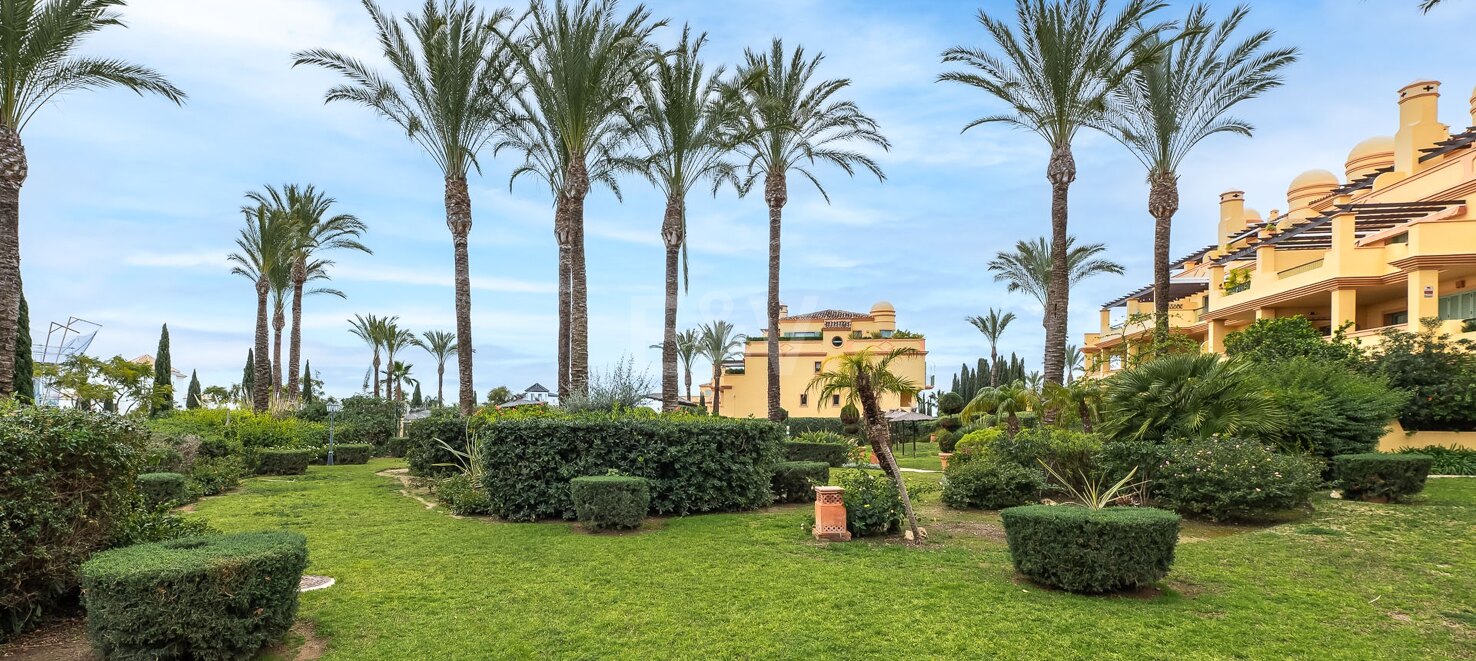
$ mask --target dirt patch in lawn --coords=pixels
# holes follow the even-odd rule
[[[395,468],[378,472],[377,475],[394,479],[401,484],[400,494],[420,502],[428,510],[436,509],[439,504],[429,499],[430,493],[419,478],[409,475],[409,468]],[[463,518],[455,515],[451,515],[456,518]]]
[[[1002,543],[1006,541],[1005,533],[1003,527],[996,523],[977,521],[955,521],[943,522],[932,523],[933,528],[947,533],[952,536],[971,537]]]
[[[312,622],[297,621],[282,640],[263,649],[255,658],[261,661],[314,661],[321,658],[327,651],[328,639],[318,634]]]
[[[102,657],[94,652],[87,637],[85,618],[77,617],[51,622],[33,631],[22,634],[0,646],[0,658],[9,661],[99,661]],[[318,634],[312,622],[298,621],[281,641],[263,648],[254,658],[263,661],[314,661],[322,657],[327,649],[328,639]]]

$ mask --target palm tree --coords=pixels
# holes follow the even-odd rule
[[[676,334],[675,339],[676,354],[681,364],[681,368],[684,374],[685,384],[685,399],[689,402],[693,401],[691,396],[692,378],[691,364],[700,353],[700,340],[697,329],[688,329]],[[658,343],[649,346],[654,349],[664,349],[665,343]]]
[[[268,298],[274,281],[284,280],[288,267],[288,251],[295,231],[287,220],[263,205],[242,208],[246,223],[236,241],[239,250],[230,254],[227,259],[234,264],[230,273],[244,277],[253,282],[257,299],[256,330],[253,354],[253,387],[251,393],[253,409],[259,412],[268,409],[271,391],[271,363],[268,353]]]
[[[668,53],[656,59],[651,77],[640,81],[640,103],[635,112],[643,154],[631,162],[631,168],[645,176],[667,198],[661,229],[665,250],[665,305],[662,350],[662,407],[665,412],[677,410],[677,323],[679,255],[684,263],[686,243],[685,198],[694,185],[711,180],[714,190],[724,181],[733,181],[733,167],[722,159],[734,149],[733,125],[738,107],[730,90],[724,83],[722,66],[705,76],[700,52],[707,39],[705,33],[692,39],[689,28],[684,26],[680,43]]]
[[[437,362],[437,392],[436,401],[438,406],[443,406],[443,386],[445,363],[457,350],[455,334],[438,330],[433,330],[422,333],[422,339],[416,341],[417,345],[428,352]]]
[[[1241,359],[1225,359],[1216,354],[1169,354],[1120,372],[1108,383],[1103,406],[1103,433],[1113,440],[1161,442],[1166,439],[1204,439],[1216,434],[1241,435],[1258,438],[1274,438],[1284,430],[1288,421],[1285,412],[1251,370],[1253,365]]]
[[[505,9],[487,15],[467,0],[427,0],[418,15],[407,14],[397,21],[371,0],[363,1],[373,23],[381,52],[392,65],[393,77],[386,77],[354,57],[322,48],[295,53],[294,65],[316,65],[342,75],[348,81],[327,91],[326,102],[343,101],[364,105],[397,126],[429,154],[443,174],[446,221],[453,240],[459,395],[460,409],[470,415],[477,399],[473,383],[470,276],[467,243],[472,224],[472,208],[467,186],[468,169],[477,165],[476,156],[496,135],[507,119],[509,59],[494,37],[495,26],[511,17]]]
[[[523,152],[526,162],[511,175],[532,174],[548,183],[555,200],[554,230],[560,253],[558,387],[561,398],[585,392],[589,376],[587,294],[584,246],[584,202],[593,181],[602,183],[620,196],[614,174],[621,150],[632,134],[632,101],[637,95],[637,85],[657,58],[649,37],[666,21],[650,21],[650,11],[639,5],[622,19],[616,16],[616,0],[579,0],[574,4],[556,0],[552,6],[537,0],[516,24],[529,27],[520,35],[511,29],[493,28],[516,65],[526,93],[516,96],[521,121],[497,147]]]
[[[1116,16],[1107,16],[1107,0],[1016,0],[1017,25],[1013,27],[981,10],[976,17],[1000,53],[956,45],[943,53],[943,62],[961,64],[966,70],[941,73],[939,80],[956,82],[976,88],[1010,106],[1008,112],[981,117],[966,124],[963,130],[989,123],[1001,123],[1035,132],[1052,148],[1046,174],[1052,190],[1050,264],[1045,312],[1044,373],[1051,382],[1061,383],[1069,304],[1068,236],[1067,217],[1069,188],[1077,173],[1071,143],[1081,128],[1099,122],[1109,97],[1141,63],[1157,54],[1153,44],[1169,23],[1146,24],[1151,15],[1167,5],[1161,0],[1128,0]]]
[[[90,35],[107,27],[124,26],[115,8],[124,6],[123,0],[0,0],[0,127],[0,398],[10,398],[15,389],[16,349],[22,291],[20,267],[20,191],[28,175],[28,164],[21,134],[28,122],[52,100],[70,91],[122,86],[139,94],[152,93],[182,105],[185,94],[152,69],[119,60],[77,55],[83,41]]]
[[[899,348],[879,356],[867,348],[855,353],[832,356],[826,362],[829,366],[813,376],[806,390],[811,391],[819,390],[819,405],[824,406],[826,401],[834,395],[844,394],[846,403],[852,405],[859,404],[862,411],[868,441],[887,475],[894,481],[901,497],[914,543],[920,543],[921,539],[906,486],[891,450],[889,422],[880,406],[879,399],[882,394],[895,393],[908,398],[921,390],[921,386],[889,369],[893,360],[918,353],[913,348]]]
[[[990,347],[990,387],[997,386],[998,372],[996,366],[998,362],[997,346],[998,342],[1006,328],[1017,316],[1012,312],[1006,312],[1002,315],[996,308],[990,308],[988,315],[968,317],[964,319],[970,323],[986,337]]]
[[[377,399],[380,395],[380,382],[379,378],[380,354],[383,343],[384,331],[388,323],[392,323],[397,317],[384,319],[371,314],[366,317],[356,314],[353,320],[349,320],[350,332],[372,347],[373,355],[371,366],[373,382],[373,394]]]
[[[697,344],[697,353],[708,359],[712,365],[712,389],[713,393],[712,410],[714,417],[720,414],[722,364],[733,357],[746,342],[745,335],[734,333],[735,325],[723,320],[718,320],[711,323],[702,325]]]
[[[358,240],[367,229],[364,223],[351,214],[327,215],[336,201],[310,184],[304,187],[289,183],[280,190],[268,185],[263,193],[247,194],[253,199],[291,217],[299,231],[291,251],[292,322],[290,333],[286,391],[289,400],[296,401],[299,388],[299,368],[301,357],[301,330],[302,300],[305,295],[328,294],[345,298],[341,291],[321,288],[305,292],[305,286],[308,281],[329,279],[327,270],[335,262],[319,257],[325,252],[340,249],[354,250],[369,254],[373,252]]]
[[[1102,382],[1100,380],[1083,378],[1072,381],[1065,385],[1048,384],[1042,396],[1044,407],[1057,410],[1075,410],[1084,432],[1092,434],[1095,420],[1098,416],[1103,396]]]
[[[1250,137],[1254,128],[1247,122],[1227,115],[1232,107],[1281,85],[1279,70],[1297,60],[1296,48],[1267,49],[1275,31],[1263,29],[1234,44],[1229,41],[1250,10],[1245,6],[1236,7],[1216,26],[1210,25],[1206,4],[1192,6],[1177,40],[1164,49],[1156,36],[1141,47],[1160,54],[1130,74],[1126,82],[1117,89],[1103,129],[1123,144],[1146,168],[1149,187],[1147,208],[1154,221],[1154,286],[1155,342],[1162,343],[1168,339],[1170,237],[1173,217],[1179,208],[1178,171],[1192,149],[1205,139],[1222,132]]]
[[[401,402],[405,401],[404,390],[404,385],[408,383],[418,388],[419,382],[409,376],[414,366],[397,360],[390,363],[386,377],[394,388],[393,400]]]
[[[400,363],[395,358],[402,350],[416,345],[417,340],[413,332],[407,329],[401,328],[395,323],[397,317],[389,318],[381,329],[381,342],[385,352],[385,364],[386,398],[401,399],[403,393],[398,391],[399,382],[393,378],[393,371]],[[395,388],[395,392],[391,392],[391,388]]]
[[[808,60],[802,47],[795,47],[787,57],[781,40],[775,37],[767,54],[747,50],[738,74],[746,83],[749,103],[741,118],[741,133],[745,139],[739,148],[745,163],[739,182],[739,194],[746,194],[762,176],[769,217],[769,247],[767,317],[767,417],[774,422],[780,420],[779,340],[778,331],[782,209],[788,201],[787,179],[792,170],[815,186],[828,203],[830,198],[813,170],[817,162],[834,164],[853,176],[858,165],[885,181],[881,168],[870,156],[852,148],[856,143],[889,149],[889,144],[872,118],[864,114],[855,103],[836,96],[851,84],[849,79],[815,80],[815,75],[824,54]]]
[[[1064,364],[1066,369],[1065,382],[1068,386],[1075,381],[1076,372],[1079,370],[1084,370],[1084,356],[1079,347],[1074,344],[1068,344],[1065,351],[1064,358]]]
[[[272,329],[270,399],[273,404],[281,401],[282,387],[282,335],[286,324],[285,319],[286,300],[291,287],[291,266],[293,245],[296,237],[289,235],[282,247],[281,267],[272,271],[269,284],[272,313],[271,325]],[[286,214],[278,217],[291,222]],[[289,231],[295,235],[299,230],[294,229]],[[271,213],[278,214],[274,209]]]
[[[982,388],[960,413],[960,418],[967,422],[979,415],[988,413],[1004,418],[1007,433],[1012,439],[1020,430],[1019,413],[1031,410],[1039,400],[1038,394],[1019,380],[994,388]]]
[[[1007,283],[1007,292],[1024,291],[1043,306],[1046,312],[1042,322],[1049,337],[1052,322],[1050,303],[1051,283],[1055,277],[1053,271],[1056,260],[1046,239],[1042,237],[1031,240],[1018,240],[1013,252],[1001,251],[987,265],[988,270],[994,273],[994,281]],[[1100,274],[1122,274],[1125,270],[1121,265],[1097,256],[1107,250],[1105,244],[1090,244],[1075,246],[1075,236],[1067,236],[1065,241],[1067,278],[1066,287],[1073,286],[1089,277]],[[1064,348],[1060,357],[1060,365],[1064,367]],[[1060,382],[1058,374],[1053,381]]]

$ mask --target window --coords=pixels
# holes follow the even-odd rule
[[[832,406],[841,406],[841,398],[839,394],[833,394],[832,397]]]
[[[1407,244],[1409,241],[1409,237],[1408,233],[1404,233],[1394,236],[1389,239],[1389,244]]]
[[[1408,323],[1408,311],[1398,311],[1384,314],[1383,319],[1383,325],[1387,326],[1404,325]]]
[[[833,346],[838,348],[842,346],[844,341],[842,337],[837,335],[832,338],[831,343]]]
[[[808,406],[808,393],[801,393],[799,398],[800,406],[804,407]]]
[[[1443,320],[1455,320],[1476,318],[1476,290],[1439,297],[1439,317]]]
[[[814,361],[813,368],[814,372],[818,373],[822,371],[822,361]]]

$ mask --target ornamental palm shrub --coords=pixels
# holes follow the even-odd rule
[[[987,461],[970,461],[959,464],[950,463],[945,475],[942,496],[942,501],[950,507],[958,509],[979,509],[996,510],[1030,503],[1037,500],[1045,486],[1045,475],[1041,470],[1028,468],[1008,461]]]
[[[1400,502],[1423,490],[1433,462],[1432,456],[1418,454],[1400,454],[1364,453],[1334,457],[1334,470],[1337,482],[1345,498],[1366,500],[1378,502]]]
[[[1327,462],[1337,455],[1371,452],[1375,449],[1389,422],[1396,417],[1410,397],[1407,392],[1393,388],[1385,376],[1359,373],[1345,363],[1299,357],[1286,360],[1256,365],[1254,371],[1269,388],[1273,399],[1292,422],[1275,439],[1276,445],[1285,451],[1315,454]]]
[[[1255,376],[1252,363],[1224,359],[1214,354],[1191,355],[1175,354],[1154,359],[1119,373],[1109,380],[1103,407],[1102,432],[1108,439],[1122,441],[1138,440],[1161,441],[1167,438],[1204,439],[1218,434],[1271,439],[1277,438],[1287,427],[1286,415],[1275,399],[1273,391]]]
[[[280,638],[293,623],[298,605],[298,585],[307,561],[306,539],[299,533],[283,531],[186,538],[152,544],[142,544],[100,553],[81,567],[89,636],[96,650],[109,659],[182,658],[206,660],[231,660],[249,658],[265,644]]]
[[[1158,469],[1152,492],[1156,503],[1187,516],[1217,521],[1263,519],[1275,513],[1305,506],[1321,481],[1321,462],[1312,457],[1278,453],[1256,440],[1228,437],[1213,437],[1172,446],[1167,460]]]

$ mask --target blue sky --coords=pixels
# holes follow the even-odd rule
[[[170,324],[175,368],[198,371],[205,385],[237,382],[253,335],[254,293],[248,282],[227,272],[244,193],[269,183],[314,183],[369,225],[373,256],[342,255],[333,278],[349,299],[311,298],[305,302],[304,354],[336,395],[357,391],[370,356],[344,322],[356,312],[398,316],[413,330],[454,329],[451,247],[443,216],[441,179],[432,162],[393,128],[361,108],[321,103],[331,75],[289,66],[293,50],[329,46],[377,61],[366,15],[352,0],[262,0],[231,6],[194,0],[135,0],[123,14],[131,28],[98,34],[85,50],[156,67],[191,96],[184,108],[115,90],[66,96],[24,132],[31,172],[22,194],[23,271],[37,343],[43,341],[47,322],[75,315],[104,325],[90,352],[100,355],[153,353],[160,323]],[[975,90],[936,83],[942,50],[956,44],[984,45],[975,11],[1010,12],[1013,2],[745,1],[742,12],[729,3],[657,0],[647,3],[655,15],[673,20],[661,38],[672,41],[685,21],[710,34],[709,62],[731,64],[775,35],[827,55],[821,73],[853,80],[848,95],[880,122],[894,149],[876,155],[888,175],[886,183],[822,169],[832,204],[794,180],[785,214],[782,297],[794,313],[822,308],[867,309],[880,298],[897,305],[899,326],[928,334],[929,369],[945,387],[958,364],[988,352],[980,335],[961,319],[994,306],[1018,313],[1001,347],[1039,366],[1040,307],[993,282],[984,265],[995,252],[1048,231],[1047,151],[1035,135],[993,126],[958,132],[968,120],[1000,108]],[[1218,137],[1202,145],[1183,170],[1173,252],[1175,257],[1213,241],[1218,192],[1239,187],[1255,209],[1285,208],[1285,184],[1306,168],[1342,171],[1347,150],[1363,138],[1396,130],[1395,90],[1411,80],[1442,80],[1441,119],[1456,128],[1470,123],[1467,98],[1476,78],[1466,52],[1476,6],[1457,2],[1422,16],[1412,0],[1255,3],[1248,24],[1278,30],[1278,42],[1302,48],[1302,60],[1287,71],[1287,84],[1237,111],[1257,127],[1256,138]],[[477,390],[554,381],[556,252],[548,191],[530,179],[507,187],[514,158],[485,156],[471,187],[475,223],[470,238]],[[633,179],[623,182],[624,202],[597,188],[586,206],[591,358],[597,369],[628,354],[657,374],[662,292],[661,199],[647,184]],[[1090,280],[1072,292],[1071,339],[1096,328],[1099,304],[1149,281],[1151,234],[1141,167],[1118,144],[1088,132],[1076,142],[1079,176],[1071,195],[1071,231],[1085,241],[1104,242],[1128,275]],[[725,193],[690,198],[691,290],[681,301],[681,327],[725,317],[747,333],[762,328],[766,275],[766,213],[761,197]],[[408,359],[433,391],[434,364],[417,350]],[[397,13],[418,6],[418,0],[384,2]],[[1168,13],[1179,17],[1189,5],[1177,1]],[[1232,4],[1215,2],[1217,17]]]

